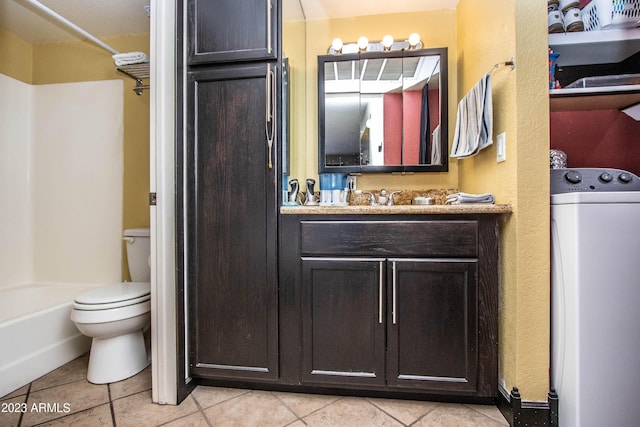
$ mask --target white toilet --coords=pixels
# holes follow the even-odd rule
[[[111,383],[131,377],[149,365],[150,360],[143,334],[150,324],[150,234],[148,228],[125,230],[123,238],[126,242],[127,256],[132,282],[127,282],[104,286],[90,290],[77,296],[73,304],[71,318],[80,332],[92,339],[87,377],[89,382],[97,384]]]

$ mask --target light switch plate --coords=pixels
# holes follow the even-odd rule
[[[497,162],[502,162],[506,161],[506,133],[504,132],[496,136],[497,159]]]

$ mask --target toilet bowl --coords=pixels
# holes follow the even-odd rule
[[[97,384],[111,383],[131,377],[149,365],[150,355],[143,335],[150,325],[150,279],[149,256],[150,250],[148,229],[125,230],[125,240],[127,244],[127,256],[133,281],[108,285],[95,288],[76,296],[71,313],[71,319],[82,334],[92,338],[87,377],[89,382]]]

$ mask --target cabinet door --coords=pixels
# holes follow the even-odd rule
[[[303,258],[302,320],[303,326],[302,383],[322,383],[356,385],[384,385],[384,371],[385,332],[384,330],[385,268],[384,259],[353,259]]]
[[[474,392],[476,388],[478,356],[477,309],[477,264],[475,260],[464,261],[452,259],[442,260],[390,259],[388,270],[388,297],[389,301],[387,381],[389,386],[434,391]]]
[[[188,32],[188,64],[250,60],[277,59],[278,16],[279,0],[188,0],[187,24]]]
[[[278,374],[277,349],[278,338],[277,321],[277,213],[275,169],[271,169],[265,129],[265,114],[268,98],[265,88],[270,81],[268,65],[257,65],[199,70],[188,74],[187,193],[187,253],[189,301],[190,357],[192,375],[219,378],[276,378]]]

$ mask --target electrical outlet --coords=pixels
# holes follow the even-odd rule
[[[504,132],[496,136],[497,161],[498,162],[502,162],[506,161],[506,133]]]

